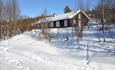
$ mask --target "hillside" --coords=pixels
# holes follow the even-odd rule
[[[32,24],[35,23],[35,22],[40,20],[41,19],[47,17],[45,16],[38,16],[40,17],[32,18],[24,19],[18,20],[15,22],[11,22],[1,21],[0,24],[0,33],[1,31],[0,36],[0,40],[3,39],[7,39],[15,35],[22,33],[26,31],[31,31],[32,29],[36,29],[36,27],[33,27]]]
[[[95,29],[95,25],[93,24],[88,30],[87,27],[84,31],[83,40],[79,42],[77,42],[76,38],[70,38],[73,37],[69,34],[71,34],[71,28],[67,28],[60,31],[61,30],[56,29],[52,29],[52,33],[56,36],[49,42],[40,36],[38,35],[42,32],[39,29],[26,32],[17,35],[7,40],[3,41],[0,42],[0,63],[1,61],[0,69],[5,70],[10,70],[8,69],[15,70],[114,70],[115,68],[115,46],[114,41],[115,37],[114,35],[112,40],[111,37],[107,31],[106,34],[106,40],[112,42],[108,42],[102,43],[104,42],[98,42],[97,33],[97,32]],[[65,32],[67,35],[68,33],[70,39],[66,40],[64,37]],[[111,28],[110,30],[113,34],[114,32],[115,28]],[[63,37],[60,36],[60,32],[63,36]],[[101,35],[102,35],[100,31],[99,33]]]

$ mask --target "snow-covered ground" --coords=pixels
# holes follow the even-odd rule
[[[42,38],[37,38],[39,35],[39,30],[34,30],[30,32],[26,32],[22,34],[18,35],[15,36],[8,40],[2,41],[0,43],[0,70],[114,70],[115,68],[115,36],[113,35],[114,33],[115,35],[115,29],[113,28],[111,28],[109,32],[105,31],[105,35],[107,42],[98,42],[99,39],[96,37],[101,37],[100,40],[102,37],[98,35],[102,35],[101,32],[95,30],[95,26],[93,25],[88,29],[86,28],[83,33],[83,40],[79,42],[77,42],[77,40],[73,37],[72,39],[72,36],[74,36],[71,31],[73,29],[69,28],[61,30],[61,36],[60,34],[56,34],[60,31],[55,29],[52,31],[55,36],[59,38],[52,38],[50,42],[42,40],[40,39]],[[69,35],[69,39],[67,41],[66,38],[67,33]],[[112,34],[111,36],[110,33],[112,33]],[[89,51],[86,51],[87,50]]]

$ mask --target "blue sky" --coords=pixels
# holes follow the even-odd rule
[[[77,6],[76,0],[18,0],[19,2],[19,4],[21,12],[22,15],[27,16],[33,17],[40,16],[41,15],[43,10],[46,8],[47,8],[47,9],[49,13],[49,14],[53,14],[54,13],[59,14],[63,13],[64,8],[67,4],[71,9],[75,8],[75,6]],[[89,0],[90,6],[91,7],[93,7],[97,4],[98,0]],[[87,0],[84,0],[84,4],[85,2]]]

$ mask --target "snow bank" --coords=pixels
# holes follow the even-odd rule
[[[31,35],[28,35],[32,32],[26,32],[23,34],[17,35],[8,40],[5,41],[0,44],[4,46],[11,47],[13,49],[21,50],[26,51],[24,50],[29,51],[30,51],[30,50],[34,52],[42,52],[52,54],[60,54],[60,52],[57,52],[60,50],[56,48],[51,46],[51,44],[47,42],[42,42],[44,41],[37,40],[31,37]]]
[[[26,32],[22,34],[18,35],[15,36],[8,40],[0,42],[0,70],[114,70],[115,68],[115,56],[104,57],[106,53],[107,56],[108,54],[108,52],[103,54],[104,53],[99,53],[96,51],[108,51],[108,48],[104,47],[100,47],[99,44],[99,43],[90,42],[89,47],[90,45],[89,49],[92,50],[89,54],[93,54],[95,55],[91,56],[92,60],[89,61],[93,61],[88,65],[85,63],[86,59],[84,55],[85,55],[86,46],[87,42],[86,40],[78,43],[76,40],[60,41],[62,40],[56,41],[58,40],[53,41],[50,43],[46,41],[42,41],[40,38],[36,39],[41,31],[34,30],[31,32]],[[62,33],[67,32],[65,31],[71,32],[71,30],[73,29],[69,28],[65,30],[62,30]],[[86,34],[90,34],[95,32],[88,31],[85,31]],[[58,31],[59,30],[55,29],[51,32],[58,33]],[[100,57],[96,57],[95,54],[99,55],[104,55]],[[89,38],[85,35],[83,36],[87,37],[85,38],[89,40]],[[92,41],[93,36],[91,36],[90,40]],[[56,48],[57,47],[59,48]],[[93,50],[93,53],[92,52]]]

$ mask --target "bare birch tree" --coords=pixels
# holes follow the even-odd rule
[[[43,27],[41,27],[42,33],[45,39],[49,41],[51,40],[50,29],[51,28],[48,28],[49,23],[46,21],[49,21],[45,18],[44,17],[43,22],[46,22],[40,25]],[[42,15],[45,16],[49,16],[48,13],[48,11],[46,7],[43,11]],[[49,18],[49,20],[50,20],[50,19]]]
[[[3,12],[4,8],[3,4],[3,0],[0,0],[0,40],[3,39],[3,35],[4,37],[3,32],[4,32],[3,27],[4,26],[3,23]]]
[[[15,34],[16,36],[17,28],[16,21],[18,18],[20,14],[20,12],[17,0],[8,0],[7,5],[7,12],[8,20],[11,25],[9,32],[10,33],[10,37],[14,36]]]
[[[16,35],[17,29],[16,21],[20,14],[19,9],[18,2],[17,1],[19,0],[5,0],[7,1],[3,0],[0,0],[0,34],[1,38],[5,39],[9,39],[8,38],[13,36]]]

